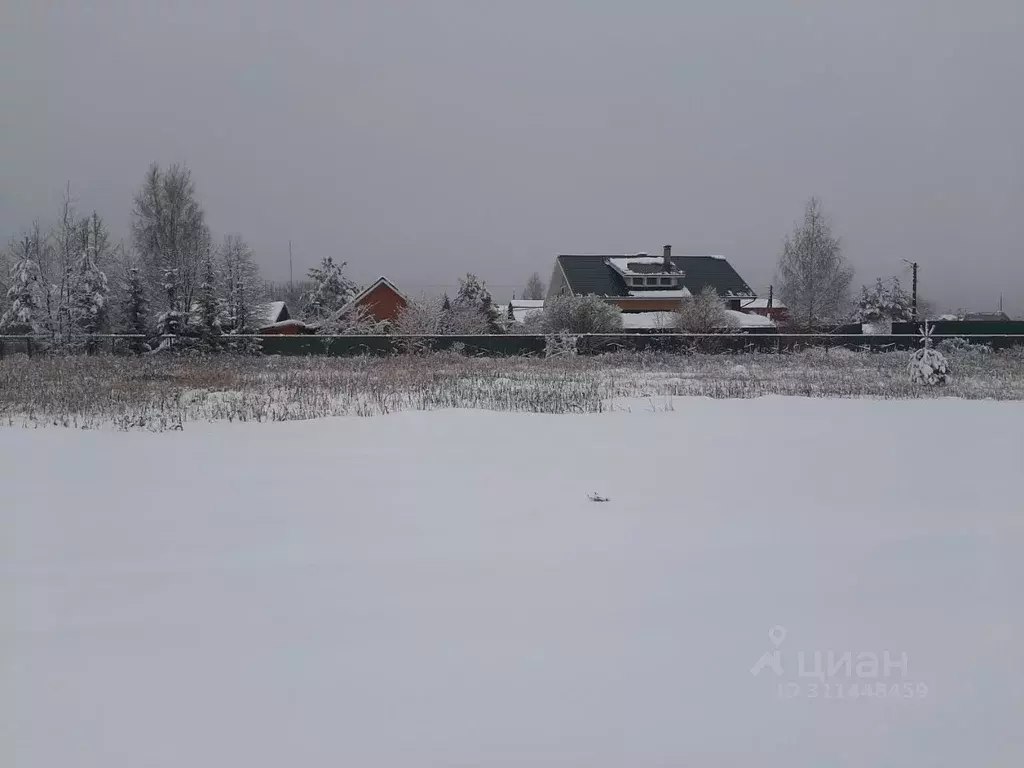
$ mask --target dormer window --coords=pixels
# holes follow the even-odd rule
[[[646,280],[646,284],[649,286],[656,286],[658,283],[658,278],[654,277],[647,277]]]
[[[673,282],[672,278],[668,277],[660,277],[660,285],[665,286],[672,286]]]
[[[635,277],[637,278],[632,278],[632,285],[642,287],[644,284],[644,278],[640,277]]]

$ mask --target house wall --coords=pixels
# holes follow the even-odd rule
[[[625,312],[638,312],[661,311],[673,312],[678,310],[680,306],[680,299],[640,299],[634,298],[624,299],[620,299],[612,297],[607,299],[608,302],[620,307]]]
[[[568,295],[570,292],[560,265],[556,259],[554,269],[550,280],[548,286],[547,298],[551,298],[562,295]]]
[[[406,300],[384,283],[377,286],[362,298],[359,303],[369,315],[377,321],[394,320],[397,316],[406,306]]]

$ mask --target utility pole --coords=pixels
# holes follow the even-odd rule
[[[292,248],[291,241],[289,239],[288,243],[289,249],[289,293],[290,295],[294,293],[293,275]]]
[[[906,259],[903,259],[904,262],[911,265],[912,269],[912,317],[915,322],[918,318],[918,264],[916,261],[912,262]]]
[[[918,318],[918,264],[916,261],[912,263],[912,316],[915,322]]]

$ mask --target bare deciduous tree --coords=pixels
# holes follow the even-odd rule
[[[534,272],[529,278],[523,291],[522,298],[526,300],[541,300],[545,298],[546,291],[546,287],[538,272]]]
[[[849,302],[849,291],[853,273],[843,257],[839,239],[833,235],[830,224],[817,198],[811,198],[806,205],[803,222],[795,226],[794,230],[784,241],[783,252],[779,260],[777,280],[781,299],[788,307],[793,321],[809,328],[844,315]]]
[[[165,171],[154,163],[149,169],[142,186],[135,194],[132,216],[132,241],[143,265],[150,288],[153,298],[158,299],[167,312],[176,314],[181,321],[190,311],[195,293],[200,281],[200,268],[210,251],[210,233],[205,221],[205,213],[198,200],[189,168],[174,164]]]

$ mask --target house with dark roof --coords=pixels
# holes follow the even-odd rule
[[[712,286],[730,310],[740,310],[742,302],[756,298],[755,293],[723,256],[674,256],[670,245],[665,245],[661,256],[652,256],[645,253],[630,255],[558,255],[548,291],[548,298],[561,295],[597,295],[618,306],[625,312],[655,312],[676,310],[682,300],[699,293],[707,286]]]

